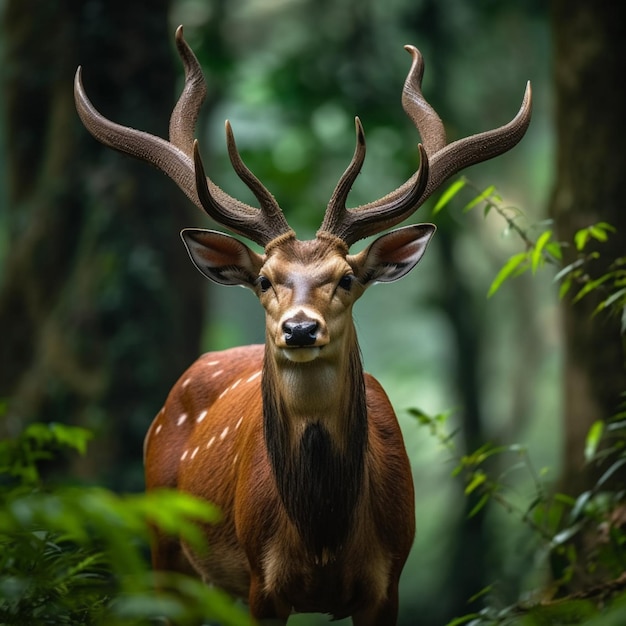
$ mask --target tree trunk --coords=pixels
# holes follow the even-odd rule
[[[9,401],[4,430],[13,434],[29,421],[59,421],[94,428],[98,437],[80,468],[87,478],[105,477],[111,486],[140,487],[141,439],[151,419],[164,400],[170,385],[198,353],[202,314],[200,279],[190,266],[177,234],[181,227],[189,224],[189,203],[170,181],[157,171],[103,147],[86,133],[76,115],[71,87],[77,64],[83,65],[85,87],[96,107],[113,120],[164,136],[175,96],[175,55],[167,21],[169,0],[110,0],[43,2],[32,0],[8,0],[2,26],[5,44],[4,81],[7,151],[7,223],[9,246],[0,285],[0,328],[4,329],[0,358],[0,397]],[[131,469],[119,473],[130,461]]]
[[[552,22],[554,35],[557,139],[557,180],[550,211],[560,240],[571,242],[576,231],[599,221],[606,221],[617,228],[618,233],[597,247],[600,257],[592,270],[595,277],[605,274],[611,261],[625,253],[626,213],[624,206],[624,173],[626,169],[624,146],[626,139],[626,93],[622,84],[626,70],[625,27],[620,4],[609,0],[596,2],[552,0]],[[620,320],[603,315],[590,317],[599,300],[591,294],[575,304],[567,300],[562,307],[565,351],[564,364],[564,461],[562,489],[574,495],[590,487],[595,477],[584,466],[584,449],[587,432],[594,421],[609,418],[617,412],[620,395],[626,388],[624,357],[620,335]],[[575,251],[570,248],[564,260],[566,264],[574,260]]]

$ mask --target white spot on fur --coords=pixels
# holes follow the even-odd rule
[[[162,429],[162,424],[158,424],[155,429],[155,430],[154,434],[157,435]]]
[[[248,383],[250,383],[261,375],[262,371],[259,371],[249,377],[246,381]]]
[[[183,461],[185,460],[188,454],[188,450],[185,450],[182,455],[180,460]]]
[[[190,459],[194,459],[194,458],[198,452],[199,448],[199,446],[195,448],[191,455]]]
[[[219,365],[220,361],[218,360],[215,360],[207,362],[207,365],[212,366]]]
[[[236,464],[236,463],[238,459],[238,454],[236,454],[233,459],[233,465]]]
[[[212,378],[214,378],[218,376],[223,373],[223,370],[218,370],[212,374]]]
[[[218,399],[220,399],[224,396],[230,391],[230,387],[228,387],[219,395]]]
[[[235,426],[235,429],[238,429],[241,425],[243,420],[243,416],[241,416]]]
[[[201,412],[196,419],[196,423],[197,421],[198,423],[204,420],[208,412],[209,411],[205,410]]]
[[[206,446],[207,449],[211,447],[214,442],[216,438],[214,435],[209,441]]]
[[[183,381],[182,386],[183,389],[187,387],[190,383],[191,382],[191,378],[188,378]]]
[[[220,435],[220,440],[224,440],[226,436],[227,436],[229,431],[229,427],[227,426],[226,426]]]
[[[186,420],[187,419],[187,415],[186,413],[182,413],[179,417],[177,421],[177,426],[181,426]]]
[[[239,384],[241,381],[241,379],[237,379],[233,385],[231,386],[231,390],[236,388]]]

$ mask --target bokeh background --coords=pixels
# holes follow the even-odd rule
[[[521,222],[532,236],[553,213],[563,164],[574,156],[603,198],[587,212],[590,218],[617,210],[597,189],[605,182],[608,159],[618,171],[624,160],[618,149],[624,123],[606,129],[621,101],[609,92],[625,62],[618,45],[623,27],[605,1],[588,10],[581,2],[429,0],[46,0],[0,0],[2,53],[0,95],[0,393],[3,406],[2,435],[12,435],[34,419],[79,424],[97,433],[88,454],[64,469],[71,480],[105,485],[120,491],[142,490],[141,439],[173,383],[200,352],[263,340],[263,312],[251,292],[207,284],[189,262],[178,234],[182,227],[214,227],[163,174],[100,146],[81,126],[73,105],[72,80],[80,63],[87,92],[98,109],[117,122],[163,136],[183,79],[172,36],[179,23],[205,70],[210,90],[196,131],[210,176],[232,195],[254,202],[232,171],[226,155],[223,122],[230,118],[245,161],[273,193],[301,239],[313,236],[327,202],[354,149],[353,116],[359,115],[365,127],[369,156],[349,198],[353,206],[381,197],[404,181],[416,169],[418,135],[400,106],[401,88],[411,61],[402,45],[415,44],[425,57],[424,93],[444,121],[450,141],[504,124],[518,112],[527,79],[533,83],[533,122],[522,143],[508,154],[464,172],[477,189],[495,184],[505,203],[523,211]],[[525,248],[497,215],[461,211],[475,193],[466,188],[447,209],[432,217],[433,198],[410,221],[436,221],[438,234],[419,268],[398,283],[373,287],[356,306],[355,317],[366,368],[382,382],[399,416],[415,475],[418,534],[402,583],[402,624],[439,625],[472,609],[468,599],[489,584],[505,605],[543,576],[535,567],[536,547],[518,518],[495,505],[468,519],[471,506],[449,450],[410,414],[414,408],[431,415],[446,413],[459,455],[488,442],[527,447],[536,474],[549,484],[572,479],[564,470],[582,454],[567,447],[567,397],[563,393],[568,355],[553,270],[509,280],[492,299],[485,296],[494,277],[509,256]],[[564,127],[563,108],[579,106],[575,98],[563,103],[563,85],[596,95],[594,120],[611,151],[587,142],[588,107],[579,107],[578,126]],[[523,509],[536,488],[526,464],[505,479]],[[294,624],[324,624],[324,618],[302,616]],[[575,71],[589,66],[586,85]],[[573,150],[559,150],[561,134]]]

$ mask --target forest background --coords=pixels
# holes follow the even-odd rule
[[[425,57],[424,93],[444,121],[451,140],[503,124],[517,112],[527,79],[533,84],[533,120],[527,136],[511,153],[464,173],[471,182],[442,212],[432,215],[436,197],[413,218],[438,224],[436,240],[418,270],[399,283],[374,287],[356,307],[356,323],[366,368],[382,382],[399,416],[414,470],[418,534],[401,589],[403,623],[441,624],[481,604],[467,600],[487,587],[503,606],[552,575],[548,559],[537,568],[537,548],[530,529],[503,507],[487,506],[469,517],[477,502],[454,470],[449,448],[425,426],[424,416],[449,415],[445,425],[455,432],[455,455],[466,455],[488,442],[523,451],[543,483],[576,498],[595,478],[584,468],[584,451],[591,425],[616,414],[624,384],[623,329],[618,318],[591,319],[594,303],[562,304],[550,268],[509,280],[489,299],[487,290],[503,264],[526,245],[496,212],[462,211],[478,190],[495,185],[506,206],[518,207],[531,240],[550,227],[556,240],[572,242],[577,230],[605,221],[617,229],[603,245],[602,260],[623,256],[624,90],[619,88],[625,70],[624,27],[614,2],[551,1],[376,0],[240,0],[66,1],[3,0],[1,7],[0,159],[0,366],[1,436],[15,437],[34,421],[79,425],[95,433],[86,453],[56,469],[74,483],[102,485],[123,493],[142,490],[141,440],[172,384],[201,351],[263,340],[263,313],[251,293],[208,285],[191,265],[177,234],[183,226],[212,226],[162,174],[102,147],[82,128],[74,109],[71,81],[79,63],[90,99],[109,119],[163,136],[183,79],[172,36],[178,23],[205,69],[210,89],[197,132],[210,176],[240,199],[253,202],[232,171],[225,152],[223,119],[230,118],[246,163],[274,193],[301,239],[314,234],[333,188],[353,152],[353,116],[359,115],[365,127],[369,157],[349,199],[354,206],[385,194],[407,178],[416,167],[418,137],[400,106],[401,89],[410,61],[402,45],[415,44]],[[527,472],[529,462],[505,479],[513,501],[531,501],[536,485]],[[510,467],[514,462],[497,458],[491,471]]]

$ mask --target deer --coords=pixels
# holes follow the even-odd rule
[[[347,197],[364,163],[366,138],[359,118],[355,117],[356,145],[351,161],[335,187],[314,240],[299,240],[273,195],[245,165],[238,150],[230,123],[225,123],[227,151],[234,171],[256,198],[259,207],[242,202],[221,189],[207,176],[194,132],[207,87],[199,62],[184,39],[182,26],[176,30],[175,43],[184,68],[185,85],[170,117],[169,140],[112,122],[99,113],[85,94],[81,66],[77,69],[74,88],[77,111],[87,130],[104,145],[149,163],[171,178],[193,203],[229,232],[187,227],[180,233],[193,264],[206,277],[217,284],[243,286],[255,293],[265,312],[265,344],[237,347],[201,355],[177,381],[148,430],[144,441],[145,489],[174,488],[216,504],[221,512],[221,522],[203,527],[210,550],[200,553],[180,539],[155,532],[151,564],[156,571],[192,572],[246,602],[253,620],[284,625],[293,612],[326,613],[337,619],[351,617],[354,626],[389,626],[397,623],[399,579],[415,537],[414,482],[398,419],[384,390],[374,377],[364,371],[352,315],[353,305],[372,284],[400,280],[418,264],[435,232],[434,224],[411,224],[380,234],[410,217],[443,182],[466,167],[503,154],[519,143],[531,123],[531,86],[527,83],[521,108],[506,125],[448,143],[442,121],[422,95],[423,57],[415,46],[404,46],[413,59],[402,92],[402,106],[420,134],[419,166],[408,180],[382,198],[354,208],[347,208]],[[353,244],[374,235],[380,235],[361,251],[350,254]],[[264,252],[257,252],[236,236],[255,242]]]

